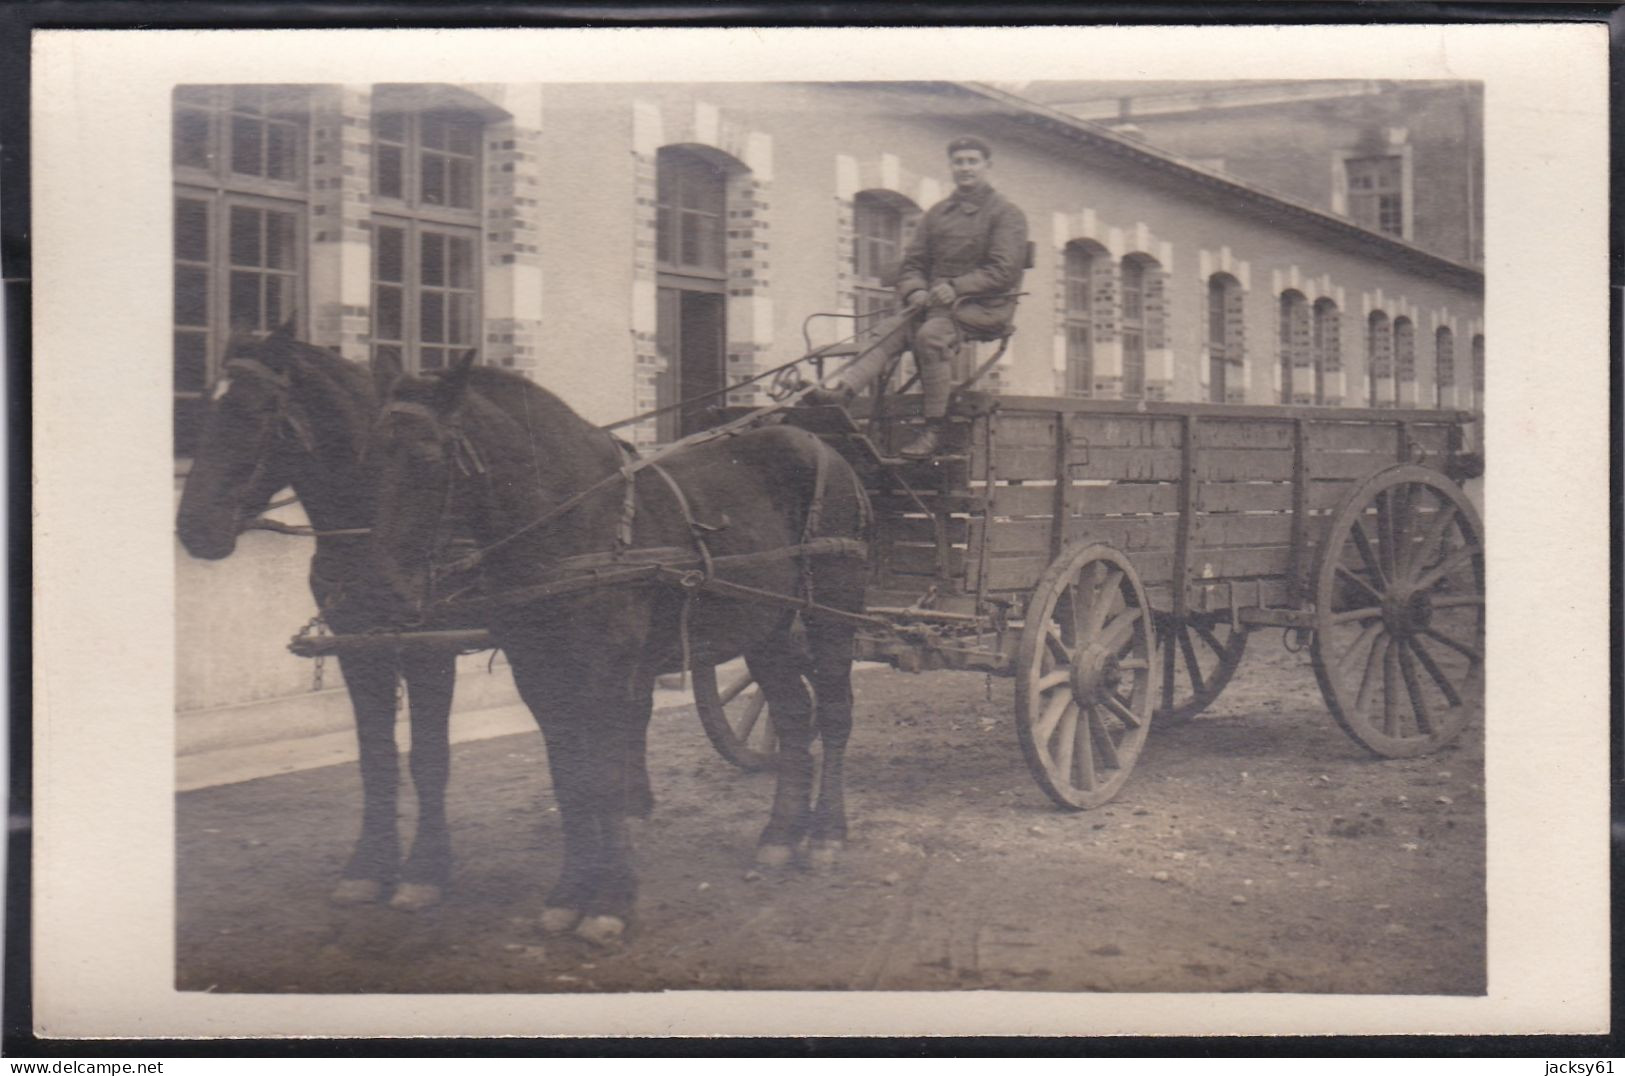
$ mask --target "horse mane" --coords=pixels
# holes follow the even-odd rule
[[[585,419],[555,394],[522,375],[499,367],[478,364],[469,371],[469,388],[506,412],[522,425],[531,424],[559,432],[597,432],[597,427]]]
[[[284,345],[290,376],[297,367],[296,383],[305,382],[299,397],[312,425],[318,430],[341,434],[355,456],[359,456],[379,407],[372,377],[364,365],[348,360],[332,350],[301,341],[289,340]]]

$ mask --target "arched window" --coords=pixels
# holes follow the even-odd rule
[[[393,357],[411,371],[443,369],[461,353],[478,345],[480,336],[479,275],[482,222],[480,199],[482,117],[471,112],[443,106],[426,107],[413,89],[380,89],[374,99],[372,193],[373,219],[373,355]]]
[[[1313,313],[1312,361],[1314,373],[1313,403],[1318,405],[1339,403],[1327,389],[1328,376],[1342,371],[1341,314],[1335,301],[1323,297],[1314,302]]]
[[[1368,402],[1371,407],[1379,407],[1393,404],[1391,399],[1393,344],[1389,319],[1385,312],[1375,309],[1368,315],[1367,332],[1367,344]]]
[[[1284,404],[1316,402],[1315,391],[1319,379],[1314,366],[1312,322],[1308,300],[1300,291],[1288,290],[1280,296],[1280,385],[1279,402]]]
[[[1455,374],[1454,343],[1452,330],[1447,326],[1442,326],[1437,329],[1435,339],[1435,405],[1441,408],[1454,405]]]
[[[656,354],[664,363],[656,383],[656,401],[661,408],[723,389],[726,380],[727,204],[730,175],[745,172],[743,164],[717,151],[697,146],[670,146],[659,148],[656,160]],[[667,443],[714,422],[709,400],[660,416],[657,422],[657,440]]]
[[[1400,404],[1408,405],[1416,403],[1416,356],[1414,326],[1409,318],[1402,316],[1394,319],[1393,330],[1395,401]]]
[[[1148,348],[1163,346],[1163,329],[1162,274],[1160,264],[1149,256],[1137,253],[1126,256],[1120,264],[1120,296],[1121,310],[1119,328],[1122,342],[1123,382],[1123,398],[1143,398],[1146,393],[1146,352]]]
[[[1209,358],[1208,399],[1212,402],[1240,401],[1245,398],[1245,386],[1239,382],[1244,358],[1244,294],[1239,281],[1228,273],[1216,273],[1209,278],[1207,300],[1206,337]]]
[[[1471,346],[1473,405],[1479,411],[1483,411],[1485,399],[1485,343],[1483,334],[1475,334],[1472,339]]]
[[[1093,395],[1094,367],[1093,277],[1100,252],[1093,244],[1072,241],[1065,249],[1063,270],[1065,291],[1064,320],[1066,343],[1066,391],[1068,395],[1086,397]]]

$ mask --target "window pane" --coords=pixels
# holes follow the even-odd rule
[[[426,343],[446,343],[444,308],[444,297],[442,293],[426,292],[420,295],[420,339]]]
[[[203,392],[207,387],[207,333],[191,331],[176,331],[174,335],[174,389],[178,392]]]
[[[426,347],[420,350],[420,367],[424,372],[446,368],[448,352],[444,348],[432,347]]]
[[[263,327],[268,328],[280,326],[294,310],[294,279],[291,275],[275,274],[267,274],[265,278],[265,303]]]
[[[424,147],[432,149],[445,149],[447,144],[446,123],[444,117],[431,114],[421,116],[421,140]]]
[[[405,282],[405,233],[403,229],[392,227],[377,227],[375,232],[376,268],[375,273],[378,280],[393,282]]]
[[[231,327],[235,330],[257,331],[264,327],[261,302],[261,278],[258,273],[233,271],[230,275],[228,315]]]
[[[193,261],[209,261],[208,238],[208,207],[206,202],[190,199],[177,199],[175,209],[174,234],[174,246],[175,256],[178,260]]]
[[[382,111],[374,114],[374,124],[377,138],[399,143],[406,141],[406,118],[403,113],[396,111]]]
[[[231,123],[232,170],[238,174],[264,175],[263,122],[245,116],[233,116]]]
[[[473,195],[474,185],[474,169],[471,161],[459,159],[451,159],[446,162],[449,174],[448,205],[460,208],[472,208],[474,203]]]
[[[261,225],[261,211],[247,207],[233,206],[230,212],[229,242],[231,265],[262,266]]]
[[[453,122],[448,131],[448,147],[451,152],[466,156],[474,156],[478,147],[478,124],[466,121]]]
[[[675,212],[663,206],[657,210],[656,227],[656,259],[658,263],[671,264],[674,259],[673,231],[675,224]]]
[[[467,289],[474,287],[473,272],[473,242],[467,238],[446,237],[449,266],[448,282],[450,287]]]
[[[473,296],[468,294],[454,294],[449,296],[450,315],[447,340],[451,343],[466,346],[474,345],[473,324]]]
[[[424,233],[421,238],[420,276],[419,285],[427,287],[440,287],[445,285],[445,236],[433,233]]]
[[[265,263],[269,268],[292,269],[295,265],[296,250],[295,239],[295,217],[291,213],[267,211],[265,215],[266,231]]]
[[[174,291],[174,320],[176,325],[207,327],[208,323],[208,274],[206,270],[193,267],[177,266],[175,270]]]
[[[298,175],[298,128],[288,123],[272,123],[267,125],[267,164],[266,173],[268,177],[281,180],[294,180]]]
[[[178,109],[173,115],[173,163],[178,166],[205,168],[210,167],[210,147],[209,143],[210,115],[204,112],[188,109]]]
[[[421,169],[420,200],[424,205],[446,205],[447,189],[444,159],[436,155],[423,152],[420,164]]]
[[[380,144],[376,147],[374,179],[375,192],[379,197],[403,198],[403,150],[397,146]]]
[[[399,286],[380,285],[375,288],[374,338],[385,340],[402,340],[404,336],[404,292]]]

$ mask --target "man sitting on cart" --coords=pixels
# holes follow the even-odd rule
[[[1003,335],[1013,317],[1027,251],[1027,224],[1023,212],[989,184],[993,152],[983,140],[969,136],[954,139],[946,149],[955,192],[926,212],[905,253],[896,290],[907,311],[923,311],[923,317],[913,318],[869,347],[854,363],[806,396],[807,402],[845,404],[877,377],[904,350],[913,350],[922,388],[925,427],[899,454],[912,458],[927,458],[937,450],[947,411],[953,359],[964,337],[991,339]]]

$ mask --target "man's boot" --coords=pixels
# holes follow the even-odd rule
[[[941,423],[941,419],[933,419],[928,421],[910,441],[898,450],[898,455],[907,459],[923,460],[932,458],[938,451]]]

